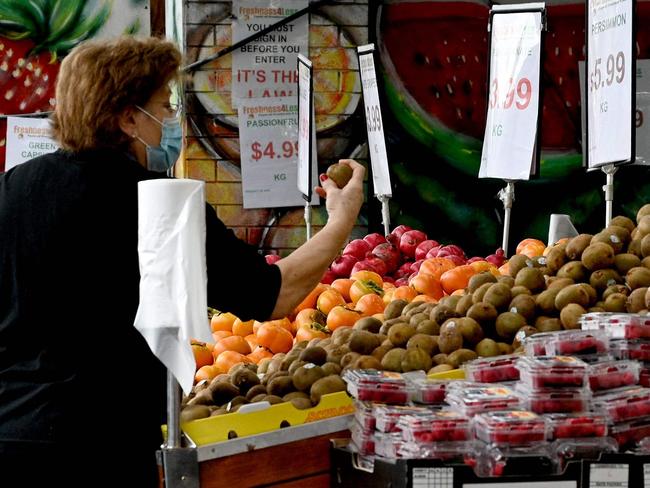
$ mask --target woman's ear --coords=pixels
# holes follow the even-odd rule
[[[132,107],[126,107],[118,116],[118,124],[120,128],[129,138],[135,138],[138,134],[137,129],[136,110]]]

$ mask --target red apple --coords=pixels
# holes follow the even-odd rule
[[[326,284],[331,284],[334,280],[338,278],[338,276],[330,269],[331,270],[327,270],[321,279],[320,282]]]
[[[362,239],[364,240],[370,244],[373,249],[380,244],[387,242],[386,237],[378,233],[372,233],[367,235]]]
[[[415,250],[419,244],[427,239],[426,234],[421,231],[417,230],[411,230],[402,234],[399,247],[400,251],[406,256],[411,258],[415,257]]]
[[[366,270],[372,271],[382,276],[387,273],[387,268],[385,263],[381,259],[377,258],[368,258],[357,262],[353,267],[351,273],[352,274],[356,273],[357,271]]]
[[[391,273],[397,269],[399,265],[400,257],[400,251],[387,241],[375,247],[372,251],[372,255],[380,259],[385,262],[387,267],[388,273]]]
[[[425,257],[426,259],[438,257],[438,253],[440,250],[442,246],[438,245],[439,246],[435,246],[428,251]]]
[[[393,277],[386,275],[387,276],[382,276],[382,280],[385,282],[391,283],[395,283],[395,279]]]
[[[356,239],[348,243],[344,249],[342,255],[351,255],[355,257],[359,260],[365,258],[366,254],[372,250],[372,248],[370,244],[362,239]]]
[[[409,275],[412,271],[411,272],[411,267],[414,263],[411,261],[407,261],[400,266],[394,274],[395,278],[398,279]]]
[[[410,270],[413,274],[414,271],[415,273],[419,272],[419,270],[423,261],[425,261],[423,259],[416,261],[410,265]]]
[[[264,256],[267,263],[270,264],[274,264],[280,260],[281,258],[279,255],[275,254],[268,254]]]
[[[456,266],[460,266],[466,264],[466,259],[463,257],[456,255],[450,254],[452,255],[443,256],[447,259],[453,262]]]
[[[456,255],[461,257],[466,258],[466,256],[463,250],[458,246],[451,244],[453,245],[447,245],[441,248],[441,251],[447,251],[448,253]]]
[[[429,251],[433,248],[439,246],[439,244],[437,241],[428,239],[430,240],[425,240],[420,243],[416,248],[415,255],[415,260],[425,259]]]
[[[390,234],[398,238],[396,239],[401,239],[401,236],[406,232],[412,230],[412,228],[406,225],[398,225]]]
[[[339,277],[344,277],[346,278],[350,276],[353,266],[357,263],[358,259],[354,256],[349,254],[345,254],[340,256],[331,264],[330,269]]]
[[[408,276],[408,275],[395,280],[394,285],[397,287],[404,286],[408,286]]]

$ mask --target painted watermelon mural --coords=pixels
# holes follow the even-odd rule
[[[383,74],[385,100],[384,108],[391,130],[388,144],[396,188],[393,200],[393,222],[417,226],[439,239],[474,244],[476,253],[485,252],[500,244],[502,204],[495,196],[504,183],[494,180],[478,180],[478,175],[486,111],[486,81],[488,57],[487,26],[489,7],[487,2],[469,1],[392,2],[379,8],[377,14],[377,41]],[[604,206],[601,188],[605,177],[597,171],[586,175],[582,163],[578,60],[584,60],[584,3],[556,3],[548,6],[548,27],[544,47],[545,55],[542,78],[544,92],[541,175],[537,180],[517,184],[512,226],[511,242],[528,235],[546,239],[549,213],[569,213],[580,230],[591,231],[603,224]],[[648,181],[647,169],[625,167],[617,174],[616,211],[631,213],[641,204],[650,201],[650,184],[639,185],[639,181]],[[638,58],[650,58],[650,30],[640,28],[637,37]],[[650,2],[638,1],[638,26],[648,25],[650,19]]]

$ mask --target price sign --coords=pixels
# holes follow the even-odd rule
[[[630,162],[634,155],[634,89],[633,18],[633,0],[587,0],[587,11],[586,101],[587,111],[587,161],[589,169],[609,164]]]
[[[245,208],[262,208],[300,206],[304,201],[296,191],[298,151],[298,108],[295,97],[241,99],[238,110],[241,157],[243,203]],[[313,203],[318,204],[318,194],[313,194]]]
[[[479,177],[498,178],[506,180],[528,180],[535,169],[537,140],[539,132],[539,99],[542,21],[544,5],[536,3],[518,5],[494,6],[491,12],[491,26],[488,111]]]
[[[315,122],[313,100],[312,65],[311,61],[302,55],[298,55],[298,152],[297,185],[305,200],[311,200],[312,191],[316,184],[316,164],[317,160],[316,151]]]
[[[374,193],[376,195],[392,196],[390,177],[383,128],[377,85],[377,81],[373,56],[374,48],[373,44],[358,47],[358,55],[367,128],[369,150],[372,168]]]

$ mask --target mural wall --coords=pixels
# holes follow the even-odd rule
[[[150,6],[148,0],[0,0],[0,116],[40,113],[51,111],[55,104],[54,95],[55,82],[61,61],[70,50],[85,39],[96,37],[109,37],[126,33],[147,35],[150,31]],[[4,170],[6,134],[6,119],[0,117],[0,172]]]

